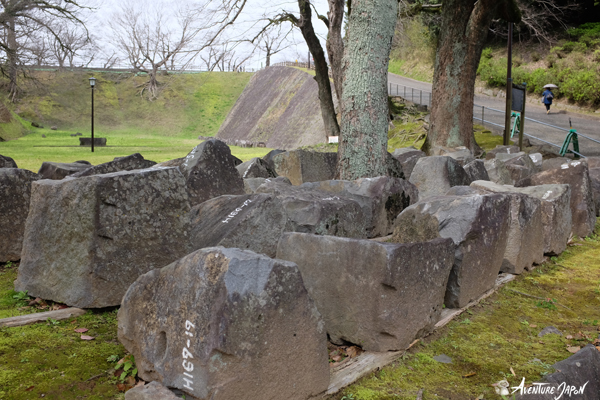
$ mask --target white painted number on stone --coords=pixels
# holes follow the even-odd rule
[[[192,391],[194,390],[192,386],[194,377],[190,374],[194,369],[194,364],[187,359],[194,359],[193,355],[188,348],[189,348],[191,343],[189,338],[186,342],[187,347],[183,347],[182,354],[183,359],[182,364],[183,367],[186,372],[183,373],[184,377],[183,378],[184,383],[185,383],[183,387]],[[185,326],[185,335],[190,337],[194,337],[194,335],[191,331],[195,328],[194,324],[187,320],[186,319]]]
[[[249,205],[249,204],[253,201],[248,199],[239,207],[237,208],[228,215],[226,219],[221,222],[223,223],[227,223],[233,218],[240,212],[241,212],[243,208]]]
[[[546,200],[552,193],[551,189],[550,191],[548,191],[542,196],[542,200]]]

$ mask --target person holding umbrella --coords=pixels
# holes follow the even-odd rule
[[[551,90],[551,89],[556,88],[557,88],[557,86],[553,84],[549,84],[544,86],[545,91],[541,94],[543,95],[542,101],[545,105],[547,112],[548,115],[549,113],[551,104],[554,96]]]

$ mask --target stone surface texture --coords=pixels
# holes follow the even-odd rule
[[[401,163],[402,167],[405,177],[405,179],[409,179],[416,164],[419,159],[426,156],[426,153],[423,152],[412,147],[407,148],[395,149],[392,155]]]
[[[0,155],[0,168],[18,168],[16,163],[11,157],[5,156]]]
[[[475,181],[470,185],[475,188],[493,192],[511,192],[522,193],[541,200],[542,225],[544,249],[544,254],[553,255],[560,255],[566,248],[567,244],[572,228],[572,221],[570,203],[571,191],[570,186],[565,184],[553,185],[542,185],[520,188],[509,185],[498,185],[491,182],[481,181]]]
[[[193,250],[215,246],[232,247],[249,250],[275,257],[277,243],[284,231],[291,231],[292,229],[281,201],[273,195],[265,194],[241,195],[239,196],[225,195],[207,201],[192,208],[190,215],[192,225],[190,239]]]
[[[444,195],[451,187],[456,186],[469,185],[471,182],[467,174],[459,163],[451,157],[443,156],[432,156],[420,158],[417,162],[410,177],[409,181],[415,185],[419,191],[419,199],[422,200],[434,196]]]
[[[600,216],[600,168],[590,168],[589,171],[590,180],[592,191],[594,202],[596,209],[596,217]]]
[[[418,242],[430,238],[412,236],[411,232],[432,233],[437,219],[439,236],[452,239],[456,247],[453,267],[448,282],[444,304],[450,308],[461,308],[476,299],[494,286],[498,274],[501,268],[508,238],[509,227],[510,197],[504,194],[495,194],[479,195],[475,194],[470,196],[437,196],[417,203],[404,210],[398,217],[392,240],[396,242]],[[408,231],[401,228],[410,224],[420,225],[425,227]]]
[[[181,399],[172,392],[170,390],[159,383],[154,381],[142,386],[135,387],[129,390],[125,394],[125,400],[178,400]]]
[[[371,216],[365,214],[360,204],[352,198],[335,195],[333,193],[306,187],[291,186],[281,182],[271,181],[263,184],[257,189],[256,193],[265,193],[273,195],[280,200],[288,218],[288,226],[291,231],[305,233],[355,238],[367,238],[367,229],[371,223]]]
[[[177,168],[164,168],[120,172],[58,181],[42,180],[33,183],[29,215],[26,223],[21,262],[15,286],[17,291],[27,290],[30,295],[82,308],[98,308],[118,305],[127,288],[142,274],[152,269],[162,267],[188,253],[187,237],[189,228],[187,217],[189,202],[185,187],[185,180]]]
[[[502,185],[506,184],[513,185],[514,183],[511,173],[505,165],[504,162],[494,158],[484,161],[484,165],[488,173],[489,179],[491,181]]]
[[[26,221],[28,215],[30,203],[32,182],[36,181],[40,179],[39,175],[27,170],[15,168],[0,168],[0,262],[15,261],[21,259],[21,253]]]
[[[240,195],[245,193],[243,181],[235,167],[235,161],[228,146],[221,141],[213,139],[201,143],[192,150],[187,156],[179,168],[186,180],[186,184],[191,204],[194,205],[199,204],[211,198],[226,194]]]
[[[259,158],[255,157],[250,160],[236,166],[237,171],[243,179],[252,178],[273,178],[277,176],[277,174],[273,168],[266,162]]]
[[[75,178],[75,177],[79,177],[103,174],[111,173],[115,172],[149,168],[157,164],[156,162],[144,159],[143,155],[137,153],[123,157],[117,157],[112,161],[94,166],[68,176]]]
[[[315,302],[324,319],[327,332],[334,343],[348,342],[361,345],[364,350],[375,351],[401,350],[407,348],[416,337],[428,333],[439,319],[443,302],[446,284],[452,266],[454,245],[451,240],[442,238],[422,243],[402,244],[381,243],[372,241],[292,233],[285,233],[278,244],[277,257],[297,263],[310,296]]]
[[[389,235],[393,230],[394,221],[400,212],[418,200],[418,191],[414,185],[403,179],[384,176],[373,178],[366,178],[350,181],[334,180],[303,184],[299,187],[327,192],[337,196],[347,197],[359,203],[369,221],[367,228],[367,237],[371,238]]]
[[[503,272],[514,274],[520,274],[525,270],[530,270],[533,264],[542,264],[544,257],[544,242],[542,218],[542,207],[541,200],[514,190],[509,190],[504,186],[484,181],[482,185],[477,187],[482,188],[482,192],[505,193],[510,196],[509,234],[501,270]],[[470,185],[474,188],[474,182]]]
[[[294,150],[278,154],[273,157],[274,169],[279,176],[284,176],[291,180],[293,185],[299,185],[306,182],[313,182],[329,180],[333,179],[336,173],[337,153],[328,153],[300,150]]]
[[[244,179],[244,190],[246,194],[254,194],[259,187],[264,183],[273,181],[278,182],[285,184],[292,185],[289,179],[285,177],[278,177],[276,178],[248,178]]]
[[[89,162],[85,161],[77,161],[73,163],[43,162],[38,174],[44,179],[60,180],[67,176],[75,173],[80,172],[91,167],[92,166]]]
[[[463,167],[466,173],[471,181],[482,180],[489,181],[490,179],[483,160],[478,159],[470,162]]]
[[[518,146],[508,145],[510,146],[501,145],[497,145],[496,148],[486,152],[486,160],[489,160],[495,158],[497,154],[512,154],[517,153],[520,151]]]
[[[580,161],[575,161],[568,163],[562,164],[560,168],[543,171],[516,183],[515,186],[522,187],[532,186],[546,184],[569,184],[571,187],[571,203],[570,203],[572,214],[572,233],[580,237],[585,237],[591,234],[594,230],[596,222],[596,211],[587,164]]]
[[[118,335],[125,348],[135,356],[139,376],[146,381],[154,380],[202,400],[258,399],[265,400],[305,400],[326,390],[329,383],[329,371],[326,333],[322,319],[314,303],[309,297],[298,268],[294,263],[270,258],[248,251],[217,247],[199,250],[161,269],[157,269],[139,277],[124,296],[118,316]]]

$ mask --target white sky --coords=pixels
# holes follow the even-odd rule
[[[128,1],[141,7],[147,7],[151,4],[165,10],[166,15],[177,5],[184,3],[195,3],[204,2],[209,0],[151,0],[92,0],[87,0],[87,4],[97,9],[87,18],[86,26],[91,33],[100,38],[100,45],[109,49],[112,45],[110,38],[111,34],[109,23],[124,1]],[[229,37],[240,37],[245,31],[247,36],[252,36],[248,30],[255,30],[259,27],[255,23],[265,15],[275,15],[285,10],[298,16],[298,2],[291,0],[272,1],[266,0],[248,0],[245,8],[237,23],[228,32]],[[271,57],[271,63],[276,63],[282,61],[292,61],[298,59],[306,60],[308,53],[308,49],[299,30],[295,28],[290,40],[296,44],[281,52]],[[313,11],[313,25],[322,42],[323,49],[325,50],[325,41],[327,30],[323,22],[317,19]],[[253,58],[247,63],[245,67],[258,68],[265,63],[265,53],[257,50]],[[314,0],[314,4],[319,13],[326,15],[328,6],[326,0]],[[239,45],[237,52],[249,52],[247,45]],[[199,60],[195,65],[201,65],[203,61]]]

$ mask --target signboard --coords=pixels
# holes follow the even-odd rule
[[[512,92],[512,101],[511,110],[517,112],[522,113],[524,109],[525,97],[525,87],[520,85],[513,85]]]

